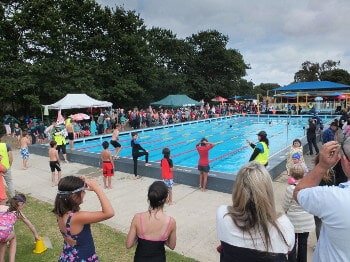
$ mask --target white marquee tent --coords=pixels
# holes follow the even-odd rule
[[[96,100],[85,94],[67,94],[65,97],[55,103],[50,105],[46,105],[45,108],[58,110],[63,109],[85,108],[91,108],[108,107],[112,107],[113,104],[111,102]]]

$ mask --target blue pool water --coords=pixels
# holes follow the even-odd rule
[[[211,170],[213,171],[227,173],[236,173],[243,164],[247,163],[253,150],[247,144],[246,139],[257,143],[257,133],[263,129],[267,132],[270,143],[270,157],[290,145],[295,138],[302,138],[305,134],[305,127],[310,116],[295,116],[290,117],[286,116],[269,115],[263,115],[259,116],[237,116],[214,119],[209,119],[204,121],[183,123],[173,126],[157,127],[150,129],[139,130],[139,137],[140,143],[150,154],[149,161],[159,163],[162,157],[161,151],[165,147],[170,148],[174,165],[186,167],[197,168],[198,156],[195,146],[204,136],[211,142],[221,142],[212,149],[209,154]],[[75,142],[75,150],[98,154],[103,150],[101,145],[103,141],[110,141],[111,135],[91,138]],[[131,150],[130,143],[131,139],[130,132],[125,132],[120,134],[119,141],[122,145],[121,157],[131,158]],[[321,116],[323,122],[329,122],[335,116]],[[114,152],[114,148],[111,144],[109,149]]]

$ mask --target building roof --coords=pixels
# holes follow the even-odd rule
[[[315,90],[322,91],[327,91],[346,90],[350,90],[350,86],[348,85],[333,82],[327,81],[315,81],[311,82],[302,82],[292,83],[292,84],[277,88],[273,89],[273,91],[295,91],[293,92],[302,91],[317,91]]]

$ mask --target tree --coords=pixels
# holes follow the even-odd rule
[[[350,73],[343,69],[332,69],[334,70],[327,71],[323,71],[320,76],[320,80],[325,81],[329,81],[346,84],[346,85],[350,85]]]
[[[302,63],[302,69],[295,73],[294,80],[296,82],[303,82],[314,81],[318,81],[320,76],[320,65],[317,63],[313,63],[309,61],[306,61]]]
[[[248,67],[244,62],[242,55],[237,50],[225,48],[228,42],[228,37],[215,30],[209,30],[207,31],[202,31],[187,38],[186,41],[191,45],[192,49],[187,62],[188,66],[186,72],[188,85],[192,87],[190,94],[197,99],[209,99],[217,95],[230,96],[234,94],[239,88],[240,81],[241,77],[245,76]]]
[[[350,73],[343,69],[339,69],[340,61],[327,60],[321,64],[321,66],[317,63],[313,63],[309,61],[304,62],[302,65],[302,69],[295,73],[294,80],[295,82],[316,81],[331,81],[346,84],[350,84]]]

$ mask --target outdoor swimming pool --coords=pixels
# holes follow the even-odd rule
[[[257,143],[257,133],[263,129],[267,132],[270,143],[270,157],[276,155],[282,150],[291,144],[294,139],[304,137],[308,119],[312,116],[304,116],[257,115],[240,116],[236,116],[202,120],[194,122],[187,122],[169,126],[154,127],[148,129],[138,130],[140,143],[150,153],[149,162],[156,162],[158,166],[162,156],[161,152],[164,147],[170,148],[173,161],[175,166],[193,168],[197,168],[198,156],[195,146],[204,136],[211,142],[221,142],[210,151],[210,162],[211,170],[216,172],[232,174],[237,172],[241,166],[248,162],[252,151],[251,147],[247,146],[246,139]],[[103,141],[110,141],[111,135],[106,135],[82,139],[75,142],[75,150],[78,151],[99,154],[102,149],[101,145]],[[119,141],[123,147],[119,157],[132,159],[130,143],[131,139],[130,132],[121,132]],[[320,116],[324,123],[326,123],[335,118],[334,116]],[[114,148],[110,145],[109,149],[114,152]],[[143,160],[142,156],[139,160]]]

